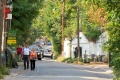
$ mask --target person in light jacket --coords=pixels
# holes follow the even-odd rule
[[[34,70],[35,68],[35,63],[37,58],[37,54],[34,47],[33,49],[32,47],[32,49],[30,53],[30,64],[31,70]]]

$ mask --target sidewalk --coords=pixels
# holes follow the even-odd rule
[[[10,74],[9,75],[5,75],[3,80],[8,80],[8,79],[18,75],[22,73],[23,71],[24,73],[23,62],[16,62],[18,63],[18,67],[16,68],[11,68],[10,70]]]
[[[18,68],[11,68],[10,71],[10,75],[8,76],[14,76],[18,75],[22,72],[24,71],[23,66],[23,62],[17,62],[18,64]]]
[[[112,74],[113,72],[113,68],[108,66],[110,65],[109,64],[101,62],[93,62],[89,63],[84,63],[85,66],[87,66],[95,68],[105,72],[110,73]]]

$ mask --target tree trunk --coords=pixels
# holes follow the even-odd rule
[[[3,24],[4,12],[4,0],[0,0],[0,67],[2,64],[2,59],[1,55],[2,51],[2,34],[3,30],[2,32],[3,28]]]

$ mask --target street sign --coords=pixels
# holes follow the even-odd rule
[[[16,44],[16,40],[7,40],[7,43],[10,44]]]
[[[7,44],[11,45],[16,44],[17,40],[16,39],[16,34],[17,30],[9,30],[8,34],[7,43]]]
[[[6,19],[12,19],[12,14],[9,13],[9,15],[8,13]]]

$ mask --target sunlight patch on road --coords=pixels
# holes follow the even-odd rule
[[[45,58],[41,60],[45,61],[54,61],[56,60]]]
[[[111,80],[113,79],[101,78],[97,77],[93,77],[81,76],[22,76],[20,77],[31,78],[35,78],[33,77],[37,78],[41,77],[39,78],[59,78],[57,79],[62,78],[60,79],[65,78],[81,78],[79,79],[83,78],[82,79],[95,80]]]
[[[102,72],[92,71],[88,70],[84,70],[88,72],[95,73],[106,74],[112,74],[112,71],[107,71],[103,72],[102,70]]]

